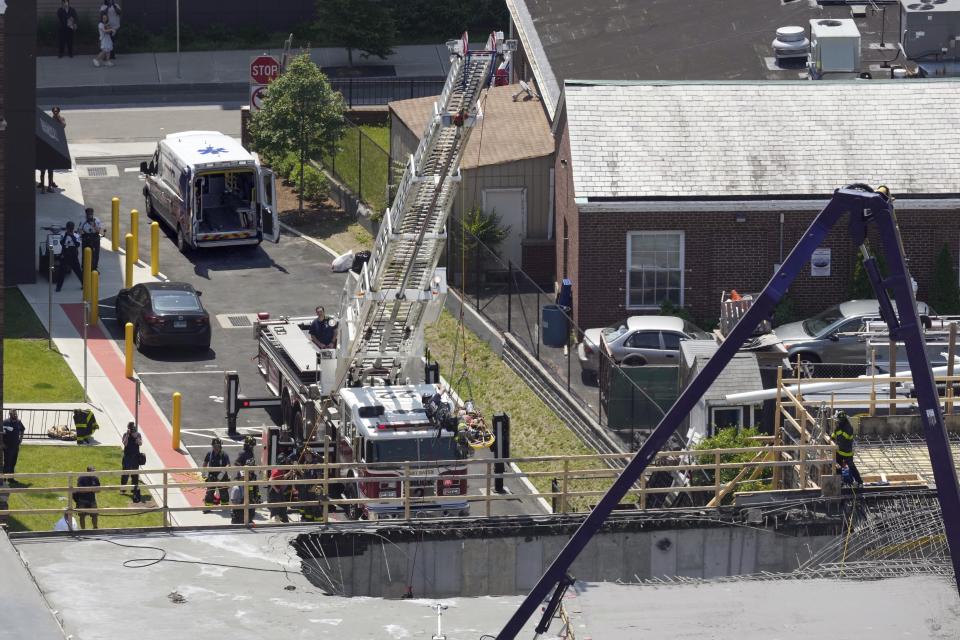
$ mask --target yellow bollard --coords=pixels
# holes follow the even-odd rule
[[[133,262],[137,263],[139,260],[139,213],[136,209],[132,209],[130,213],[130,225],[131,227],[130,232],[133,236],[134,240],[133,247]]]
[[[135,260],[133,256],[133,248],[135,245],[135,240],[132,234],[128,233],[125,237],[126,258],[125,267],[125,285],[127,289],[133,286],[133,267]]]
[[[97,325],[99,320],[99,272],[95,270],[91,272],[90,287],[90,311],[89,324],[93,325]]]
[[[155,277],[159,275],[159,248],[160,230],[158,222],[155,221],[150,224],[151,230],[151,275]]]
[[[120,243],[120,201],[119,197],[113,197],[111,203],[111,247],[113,252],[118,252]]]
[[[88,302],[90,299],[90,274],[92,270],[92,247],[84,247],[82,254],[82,278],[83,300]]]
[[[177,451],[180,447],[181,413],[181,406],[182,398],[181,393],[177,392],[172,393],[173,405],[172,428],[172,448]]]
[[[125,326],[125,376],[128,378],[133,378],[134,364],[134,325],[128,322]]]

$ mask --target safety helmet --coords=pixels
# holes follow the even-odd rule
[[[841,409],[842,410],[837,410],[834,417],[837,419],[842,419],[847,417],[845,412]]]
[[[256,446],[256,441],[252,436],[248,435],[244,439],[243,444],[244,448],[252,448]]]
[[[222,440],[218,437],[214,437],[211,442],[212,447],[213,446],[222,446]]]

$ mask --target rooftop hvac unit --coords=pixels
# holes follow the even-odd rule
[[[908,59],[918,60],[935,58],[944,55],[955,58],[960,52],[956,40],[960,35],[960,0],[901,0],[902,46]]]
[[[854,72],[859,68],[860,60],[860,33],[853,19],[816,19],[810,21],[811,29],[811,65],[817,73],[834,72]]]
[[[800,26],[785,26],[777,29],[775,38],[772,43],[775,58],[778,62],[794,60],[800,59],[805,61],[809,52],[809,41],[806,36],[804,28]]]

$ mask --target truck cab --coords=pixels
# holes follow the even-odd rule
[[[419,517],[434,516],[469,515],[469,505],[464,497],[467,493],[466,466],[462,463],[463,453],[458,445],[455,432],[440,428],[429,418],[423,399],[441,394],[451,413],[455,413],[455,403],[434,384],[344,388],[339,391],[339,426],[338,461],[362,463],[354,473],[359,482],[344,483],[349,497],[372,498],[403,498],[404,485],[399,479],[407,469],[412,476],[423,476],[423,480],[412,479],[410,489],[412,514]],[[373,503],[362,505],[363,516],[381,518],[403,518],[404,506],[398,502]]]
[[[222,133],[207,131],[187,131],[168,135],[160,141],[150,161],[141,163],[140,170],[144,177],[144,207],[149,216],[162,222],[176,234],[178,248],[182,251],[212,246],[256,245],[265,239],[275,243],[279,241],[279,222],[277,212],[275,174],[261,165],[257,157],[242,147],[238,141]]]

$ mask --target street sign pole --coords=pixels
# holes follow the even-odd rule
[[[53,328],[53,309],[53,282],[54,262],[53,245],[48,236],[47,246],[48,268],[48,349],[53,350],[52,338]]]
[[[177,60],[177,79],[181,78],[181,61],[180,38],[180,0],[176,0],[176,38]]]

